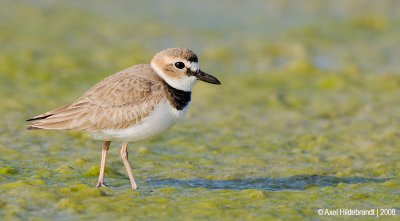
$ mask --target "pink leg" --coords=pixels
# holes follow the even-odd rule
[[[96,186],[97,187],[99,187],[106,186],[104,182],[104,176],[105,170],[106,158],[107,152],[109,148],[111,141],[105,141],[103,145],[102,152],[101,164],[99,177],[98,182]]]
[[[123,161],[125,167],[129,177],[132,189],[137,189],[137,186],[134,179],[130,165],[128,159],[128,152],[127,150],[128,142],[124,142],[122,145],[121,152],[121,157]]]

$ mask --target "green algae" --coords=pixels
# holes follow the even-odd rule
[[[0,168],[0,174],[3,175],[13,175],[17,174],[17,170],[14,168],[9,166],[5,166],[5,167]]]
[[[355,208],[360,209],[383,208],[400,208],[399,189],[400,185],[398,152],[400,124],[399,88],[400,80],[398,61],[400,22],[397,11],[398,3],[336,4],[343,12],[335,17],[326,16],[327,3],[309,0],[308,4],[280,1],[272,3],[286,12],[281,15],[259,11],[266,6],[263,2],[250,3],[248,8],[229,3],[233,7],[248,11],[226,20],[220,17],[224,10],[217,13],[204,5],[179,3],[190,9],[197,8],[190,14],[179,15],[170,5],[164,5],[163,12],[153,11],[150,3],[136,3],[145,9],[132,14],[130,3],[125,7],[103,2],[118,13],[103,13],[102,8],[80,3],[34,1],[8,2],[6,7],[0,8],[0,91],[2,120],[0,126],[0,220],[222,220],[320,220],[333,218],[318,216],[317,209]],[[202,69],[221,78],[222,85],[218,87],[199,83],[194,89],[192,106],[187,120],[153,141],[129,145],[130,161],[140,189],[130,191],[129,182],[119,155],[120,143],[112,143],[107,159],[106,182],[110,187],[94,188],[98,175],[102,143],[91,140],[86,134],[36,131],[26,131],[24,120],[34,115],[72,101],[96,82],[111,73],[133,64],[147,62],[157,50],[173,46],[185,46],[199,53]],[[214,2],[216,8],[225,7],[222,3]],[[361,10],[347,11],[356,5]],[[356,217],[339,217],[345,221]],[[387,216],[378,218],[390,220],[394,218]],[[372,217],[357,217],[361,219],[376,219]]]

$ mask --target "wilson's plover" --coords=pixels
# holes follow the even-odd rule
[[[104,176],[106,157],[111,141],[122,141],[121,156],[133,189],[137,188],[128,159],[128,153],[127,148],[128,142],[142,141],[156,136],[166,131],[186,115],[190,105],[192,88],[198,80],[213,84],[221,84],[218,79],[200,70],[197,55],[188,49],[178,48],[172,48],[161,51],[154,56],[150,64],[141,64],[130,67],[108,77],[95,85],[76,101],[72,103],[29,119],[31,123],[28,127],[29,130],[73,130],[89,132],[95,139],[103,140],[100,172],[97,187],[105,186]]]

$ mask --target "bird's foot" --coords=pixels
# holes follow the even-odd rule
[[[104,183],[100,182],[98,182],[96,186],[97,188],[104,187],[110,187],[110,186]]]

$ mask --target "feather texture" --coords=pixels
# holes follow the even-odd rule
[[[161,100],[166,98],[164,91],[166,88],[165,82],[161,80],[149,65],[144,64],[142,65],[136,65],[119,72],[106,78],[94,86],[76,101],[73,103],[37,116],[28,120],[32,122],[28,129],[67,130],[77,130],[93,132],[108,129],[123,129],[139,123],[150,114]]]

